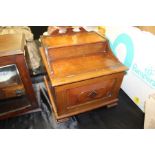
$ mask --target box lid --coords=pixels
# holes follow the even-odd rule
[[[24,45],[25,41],[24,36],[23,34],[7,34],[5,35],[0,35],[0,57],[13,55],[18,54],[23,54],[24,49]]]
[[[97,42],[106,41],[106,39],[95,32],[81,32],[77,33],[72,33],[68,35],[68,34],[55,35],[49,36],[42,36],[42,44],[43,46],[48,48],[53,47],[51,48],[58,47],[67,46],[83,44],[93,43]]]
[[[43,48],[40,48],[42,57],[47,71],[49,77],[51,82],[52,86],[57,86],[65,84],[79,81],[106,75],[122,72],[126,71],[128,68],[121,63],[115,58],[111,52],[109,52],[109,54],[104,55],[100,53],[89,55],[82,57],[76,57],[68,59],[62,59],[52,62],[54,63],[49,63],[46,56],[45,51]]]

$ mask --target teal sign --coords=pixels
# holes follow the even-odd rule
[[[155,79],[154,81],[155,70],[150,66],[146,68],[143,70],[139,69],[137,64],[134,64],[132,67],[132,71],[140,78],[143,80],[153,88],[155,88]]]
[[[112,50],[116,57],[118,53],[120,52],[116,50],[116,49],[119,44],[124,44],[126,49],[126,56],[124,61],[123,64],[129,67],[136,75],[150,86],[153,88],[155,88],[155,79],[154,81],[155,70],[150,66],[151,67],[147,67],[143,70],[140,70],[140,69],[136,63],[135,62],[132,66],[134,55],[134,45],[132,40],[130,36],[124,33],[121,34],[117,37],[113,43],[111,42],[110,41],[110,46]]]
[[[134,46],[132,40],[130,36],[124,33],[121,34],[117,37],[113,43],[110,42],[110,45],[114,54],[117,56],[117,52],[120,52],[116,50],[116,47],[120,44],[124,44],[126,48],[126,56],[124,61],[124,65],[128,66],[129,68],[131,67],[134,56]]]

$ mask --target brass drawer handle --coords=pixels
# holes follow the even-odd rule
[[[88,97],[92,98],[95,98],[97,96],[97,92],[95,91],[93,91],[89,93],[88,96]]]

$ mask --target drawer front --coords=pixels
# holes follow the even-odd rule
[[[5,96],[5,95],[3,91],[1,89],[0,92],[0,100],[6,97]]]
[[[112,90],[116,81],[115,79],[109,79],[111,80],[99,81],[94,83],[88,84],[78,87],[67,90],[67,100],[68,106],[74,106],[78,104],[81,104],[86,102],[91,101],[102,98],[107,98],[112,96]]]
[[[11,98],[19,96],[25,95],[25,93],[24,86],[22,85],[17,85],[15,86],[11,86],[4,88],[3,87],[0,91],[0,100],[5,99]]]
[[[73,83],[55,87],[56,100],[56,104],[59,115],[60,114],[72,113],[73,112],[79,111],[79,112],[84,109],[90,109],[95,107],[99,107],[99,104],[103,105],[105,103],[106,104],[111,101],[117,99],[120,87],[124,74],[124,72],[120,73],[118,73],[110,75],[100,77],[86,80]]]

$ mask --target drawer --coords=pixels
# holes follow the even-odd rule
[[[124,74],[124,72],[121,73],[113,74],[90,79],[77,82],[55,87],[56,103],[57,110],[60,115],[62,114],[78,112],[83,111],[89,109],[93,109],[97,107],[100,107],[109,103],[110,103],[118,98],[118,94],[120,87]]]
[[[102,98],[106,98],[111,97],[113,93],[112,92],[114,85],[116,81],[115,79],[108,79],[110,80],[98,81],[94,82],[94,83],[82,85],[82,86],[74,88],[67,90],[67,102],[68,106],[74,106],[78,104],[80,104],[91,101],[96,100]]]
[[[24,95],[25,93],[24,86],[22,85],[14,85],[16,86],[11,86],[4,88],[0,89],[0,100],[5,99],[11,98]]]

